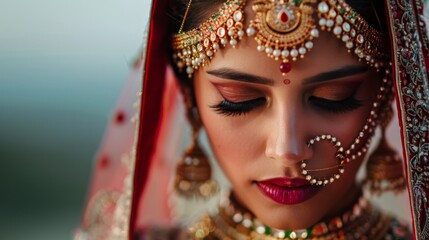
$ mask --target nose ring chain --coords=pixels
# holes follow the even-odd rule
[[[380,106],[388,102],[388,98],[389,90],[391,87],[387,80],[390,74],[391,73],[386,69],[386,74],[379,89],[376,99],[372,106],[369,117],[367,118],[366,123],[363,128],[348,149],[346,150],[342,147],[342,143],[335,137],[328,134],[324,134],[314,137],[308,142],[307,146],[311,147],[315,144],[322,141],[327,141],[334,145],[336,149],[335,157],[339,164],[330,167],[315,169],[307,169],[307,165],[306,160],[302,160],[301,165],[301,173],[310,184],[314,185],[325,186],[340,178],[340,177],[344,172],[344,166],[348,163],[364,155],[368,150],[371,140],[379,121],[380,121],[378,113],[380,112]],[[333,170],[338,169],[335,173],[329,177],[321,178],[314,177],[309,173]],[[367,136],[366,140],[363,138]]]

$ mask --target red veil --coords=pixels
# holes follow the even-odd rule
[[[167,31],[166,0],[153,0],[150,17],[150,23],[142,57],[136,64],[131,75],[130,80],[121,97],[101,149],[96,165],[87,205],[80,228],[77,232],[76,239],[133,239],[133,234],[149,222],[168,225],[173,223],[167,195],[172,164],[168,164],[171,158],[178,159],[176,148],[181,145],[179,129],[171,127],[184,122],[182,102],[174,75],[169,67],[168,46],[169,37]],[[429,239],[429,88],[428,84],[429,50],[429,43],[423,15],[423,2],[419,0],[385,0],[392,51],[392,68],[395,92],[395,96],[407,185],[411,211],[413,235],[415,239]]]

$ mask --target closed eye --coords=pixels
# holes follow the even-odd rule
[[[255,109],[264,105],[266,101],[267,100],[263,97],[262,97],[254,99],[240,102],[233,102],[226,99],[214,105],[210,106],[210,108],[212,108],[218,113],[227,116],[238,116],[243,115]]]

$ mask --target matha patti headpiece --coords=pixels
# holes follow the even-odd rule
[[[247,35],[254,37],[258,45],[257,50],[276,60],[281,60],[280,70],[284,75],[291,69],[288,63],[304,57],[314,46],[313,40],[319,36],[319,29],[331,32],[344,43],[349,52],[353,52],[361,60],[378,69],[385,66],[389,57],[383,34],[372,27],[343,0],[255,0],[252,7],[256,17],[251,20],[246,30]],[[190,78],[194,71],[207,64],[213,57],[217,50],[228,45],[235,47],[244,35],[243,29],[245,0],[226,1],[217,13],[213,14],[209,19],[194,29],[184,32],[180,31],[173,36],[173,48],[175,52],[174,56],[177,66],[180,70],[185,68]],[[182,25],[187,18],[183,19]]]

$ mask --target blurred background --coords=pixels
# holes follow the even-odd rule
[[[78,226],[82,211],[91,174],[92,164],[112,109],[129,71],[133,61],[139,52],[148,15],[149,1],[144,0],[93,0],[89,1],[79,0],[68,1],[48,0],[31,1],[27,0],[0,0],[0,239],[15,240],[27,239],[38,240],[48,240],[71,239],[74,228]]]

